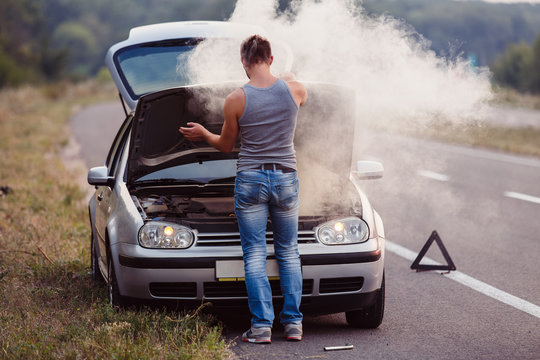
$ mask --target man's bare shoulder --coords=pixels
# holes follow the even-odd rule
[[[307,99],[307,91],[304,85],[300,82],[293,78],[293,79],[289,80],[285,80],[294,97],[298,104],[299,105],[301,105],[305,103]]]
[[[305,89],[304,85],[300,82],[296,80],[290,80],[292,81],[287,81],[287,83],[291,89],[297,90],[300,91],[305,91]]]
[[[240,102],[244,102],[245,100],[245,96],[244,91],[240,88],[238,88],[236,89],[227,95],[226,100],[228,102],[233,103]]]
[[[238,118],[242,114],[244,109],[245,103],[245,95],[242,89],[238,88],[227,95],[225,100],[224,109],[226,113],[235,114]]]
[[[291,90],[292,91],[306,92],[304,85],[298,81],[297,80],[295,74],[287,71],[280,74],[279,77],[280,78],[285,81]]]

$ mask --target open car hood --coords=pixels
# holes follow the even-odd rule
[[[223,122],[222,105],[231,86],[189,86],[165,90],[140,97],[132,122],[132,128],[129,149],[129,157],[127,167],[127,183],[132,184],[138,179],[150,173],[170,167],[191,163],[201,163],[205,161],[237,158],[239,149],[237,145],[230,154],[222,153],[211,147],[205,142],[193,142],[185,139],[179,131],[179,127],[186,126],[188,122],[198,122],[214,133],[220,134]]]
[[[174,166],[213,160],[238,158],[239,142],[230,154],[221,153],[204,142],[187,141],[177,129],[189,122],[200,123],[213,133],[220,134],[223,122],[222,110],[226,95],[242,84],[223,84],[188,86],[160,91],[143,96],[139,99],[133,119],[127,168],[127,182],[129,186],[138,179],[153,172]],[[354,95],[351,90],[332,85],[315,83],[305,83],[309,96],[307,103],[300,109],[294,141],[295,145],[299,175],[309,182],[333,182],[334,191],[339,191],[340,181],[348,181],[351,165],[355,126]]]

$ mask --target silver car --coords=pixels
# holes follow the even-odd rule
[[[222,22],[181,22],[151,25],[132,29],[128,39],[111,47],[106,56],[106,62],[120,93],[126,116],[111,147],[104,165],[90,169],[87,181],[97,189],[89,203],[93,277],[106,279],[111,305],[122,306],[134,300],[173,301],[189,306],[211,301],[215,308],[238,306],[248,313],[240,237],[234,211],[234,184],[239,143],[230,154],[221,153],[205,144],[186,140],[177,129],[189,122],[199,122],[218,134],[223,123],[222,106],[226,95],[245,81],[239,60],[239,46],[244,37],[264,30],[247,26]],[[348,323],[354,327],[376,328],[383,319],[385,290],[384,273],[385,244],[383,222],[359,186],[362,180],[382,177],[383,169],[379,162],[352,160],[355,127],[354,96],[350,90],[335,85],[304,81],[310,98],[300,111],[295,137],[300,185],[300,210],[298,238],[303,277],[302,312],[322,314],[345,312]],[[207,71],[197,74],[197,66],[205,51],[219,48],[220,57],[205,56],[219,64],[230,58],[241,68],[226,73],[237,79],[218,78],[216,82],[194,83],[208,75]],[[272,245],[272,225],[269,220],[267,228],[267,271],[276,304],[280,303],[279,273]],[[283,58],[280,71],[289,71],[294,63],[287,47],[275,41],[274,56]]]

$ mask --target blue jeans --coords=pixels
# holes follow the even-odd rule
[[[281,324],[301,323],[303,316],[299,309],[302,295],[302,278],[301,267],[298,249],[298,209],[299,205],[298,190],[298,180],[296,172],[284,173],[280,170],[250,170],[237,172],[235,191],[235,212],[238,220],[243,253],[246,286],[248,295],[249,308],[252,315],[252,327],[271,327],[274,319],[274,313],[272,301],[272,293],[266,271],[266,259],[267,255],[266,236],[267,220],[269,216],[272,223],[274,246],[274,251],[279,267],[280,283],[284,301],[283,308],[279,315]]]

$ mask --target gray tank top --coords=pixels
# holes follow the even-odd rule
[[[262,164],[273,163],[279,164],[296,170],[296,161],[293,141],[298,111],[299,109],[285,80],[279,79],[272,86],[265,88],[259,88],[246,84],[242,88],[245,94],[245,105],[243,114],[238,121],[241,143],[237,171],[259,168]]]

